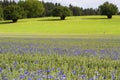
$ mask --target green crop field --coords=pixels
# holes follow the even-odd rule
[[[3,35],[28,35],[26,34],[31,35],[107,35],[105,34],[114,35],[119,35],[120,33],[120,16],[113,16],[113,19],[107,19],[106,16],[81,16],[79,17],[67,17],[66,20],[63,21],[59,20],[59,17],[55,17],[41,18],[24,19],[18,19],[20,20],[16,23],[8,23],[11,21],[4,21],[0,22],[0,34]]]

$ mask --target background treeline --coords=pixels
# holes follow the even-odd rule
[[[74,16],[87,15],[99,15],[100,13],[98,9],[88,8],[89,9],[84,9],[80,7],[76,6],[74,6],[70,4],[68,8],[72,11],[72,15]],[[59,3],[55,3],[55,4],[51,2],[39,2],[42,3],[43,7],[44,7],[44,11],[43,15],[40,16],[52,16],[52,10],[57,6],[63,6]],[[4,8],[9,5],[14,4],[18,5],[22,7],[24,6],[24,7],[24,8],[28,8],[30,6],[26,6],[26,7],[25,6],[23,3],[22,5],[23,1],[19,1],[17,4],[14,0],[2,0],[4,1],[0,1],[0,4],[2,8]],[[31,17],[36,17],[34,16],[27,16],[28,18]],[[30,2],[29,5],[31,5]]]
[[[68,8],[71,10],[72,14],[72,16],[76,16],[89,15],[100,15],[100,13],[99,9],[95,9],[91,8],[84,9],[80,7],[76,6],[74,6],[70,4]],[[63,6],[59,3],[55,3],[55,4],[51,2],[45,2],[47,3],[43,2],[42,2],[44,6],[45,10],[43,17],[44,16],[52,16],[52,10],[57,6]]]
[[[17,3],[13,0],[4,0],[0,1],[0,19],[9,20],[13,20],[14,23],[15,21],[16,23],[17,19],[22,18],[28,18],[43,17],[48,16],[46,17],[51,16],[60,16],[60,18],[64,20],[66,16],[75,16],[90,15],[100,15],[101,13],[99,8],[93,9],[94,8],[89,8],[85,9],[80,7],[71,5],[71,4],[67,7],[62,5],[59,3],[46,2],[42,1],[43,2],[36,0],[29,0],[21,1],[21,0],[18,2]],[[118,14],[120,14],[119,12]]]

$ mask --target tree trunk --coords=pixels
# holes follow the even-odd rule
[[[62,15],[64,16],[61,16],[61,20],[65,20],[66,16]]]
[[[13,19],[13,21],[12,19],[13,23],[17,22],[18,19]]]
[[[107,18],[110,19],[112,18],[112,15],[107,15]]]

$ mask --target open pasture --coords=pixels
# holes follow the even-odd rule
[[[81,17],[76,16],[78,17],[67,17],[67,19],[62,21],[58,19],[60,18],[58,17],[53,17],[41,18],[25,19],[21,19],[16,23],[10,23],[9,21],[1,22],[0,23],[0,33],[1,37],[3,35],[83,35],[81,34],[86,35],[109,35],[107,34],[112,35],[117,35],[115,34],[119,35],[120,33],[120,16],[113,16],[113,19],[107,19],[106,16],[79,16]]]
[[[53,80],[97,80],[95,79],[102,80],[119,80],[120,78],[120,52],[120,38],[116,37],[117,38],[110,38],[104,37],[106,38],[0,38],[0,65],[0,78],[3,80]]]

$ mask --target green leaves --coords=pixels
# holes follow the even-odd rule
[[[107,18],[112,18],[112,15],[114,15],[118,13],[118,7],[115,5],[111,3],[107,2],[103,3],[105,4],[99,6],[101,13],[101,15],[107,15],[109,17]]]
[[[3,10],[1,6],[0,7],[0,21],[3,17]]]
[[[22,18],[22,13],[23,9],[21,8],[19,7],[21,6],[15,5],[10,5],[4,8],[4,19],[7,20],[13,20],[14,23],[15,21],[16,23],[17,19]]]
[[[25,1],[20,1],[18,4],[22,7],[23,7],[26,13],[28,18],[38,17],[42,16],[43,12],[44,12],[44,8],[42,3],[40,1],[36,0],[26,0],[28,1],[23,2]]]
[[[69,8],[61,6],[57,6],[53,11],[52,15],[53,13],[53,16],[57,17],[57,16],[61,17],[61,20],[63,17],[63,21],[64,20],[66,16],[70,16],[72,14]]]
[[[71,6],[69,7],[72,12],[73,16],[78,16],[82,15],[82,9],[79,7],[75,6]]]

